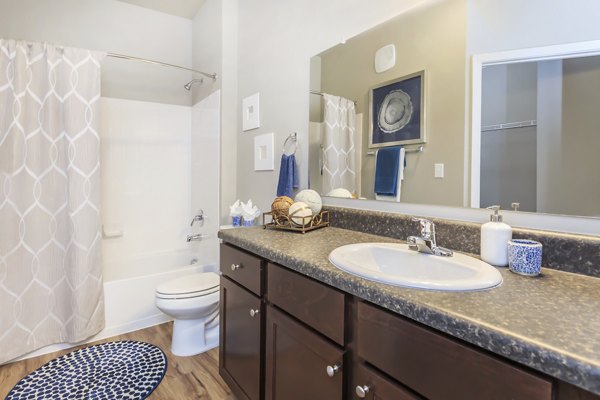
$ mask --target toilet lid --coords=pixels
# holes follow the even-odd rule
[[[213,272],[208,272],[204,273],[199,273],[185,276],[171,280],[157,286],[155,291],[159,295],[188,295],[197,296],[214,292],[218,290],[219,284],[219,275]]]

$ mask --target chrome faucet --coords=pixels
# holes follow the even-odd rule
[[[199,241],[208,236],[207,234],[197,234],[193,235],[188,235],[186,240],[188,243],[192,241]]]
[[[450,257],[453,255],[453,251],[449,249],[436,245],[435,228],[434,223],[430,220],[422,218],[413,218],[412,220],[420,223],[421,229],[421,236],[409,236],[407,239],[408,249],[427,254],[432,254],[437,256]]]

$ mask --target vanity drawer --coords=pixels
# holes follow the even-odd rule
[[[364,398],[378,400],[425,400],[416,394],[383,375],[361,363],[358,363],[355,368],[353,378],[353,383],[351,387],[352,399],[359,399]],[[360,391],[359,388],[363,390],[359,396]]]
[[[344,342],[344,298],[344,293],[278,265],[268,263],[267,298],[272,303],[313,328],[337,343],[343,346]]]
[[[259,296],[262,294],[263,270],[263,261],[259,258],[227,244],[221,244],[220,249],[220,257],[221,273],[249,290]]]
[[[498,400],[552,400],[552,382],[538,375],[489,355],[470,346],[421,326],[404,318],[361,301],[358,306],[358,356],[422,395],[432,400],[462,400],[475,399]]]

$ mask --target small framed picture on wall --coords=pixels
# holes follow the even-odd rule
[[[425,143],[425,71],[420,71],[379,85],[370,89],[370,103],[369,148]]]

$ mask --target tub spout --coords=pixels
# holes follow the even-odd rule
[[[197,234],[195,235],[188,235],[186,240],[188,243],[192,241],[200,241],[204,238],[210,236],[207,234]]]

